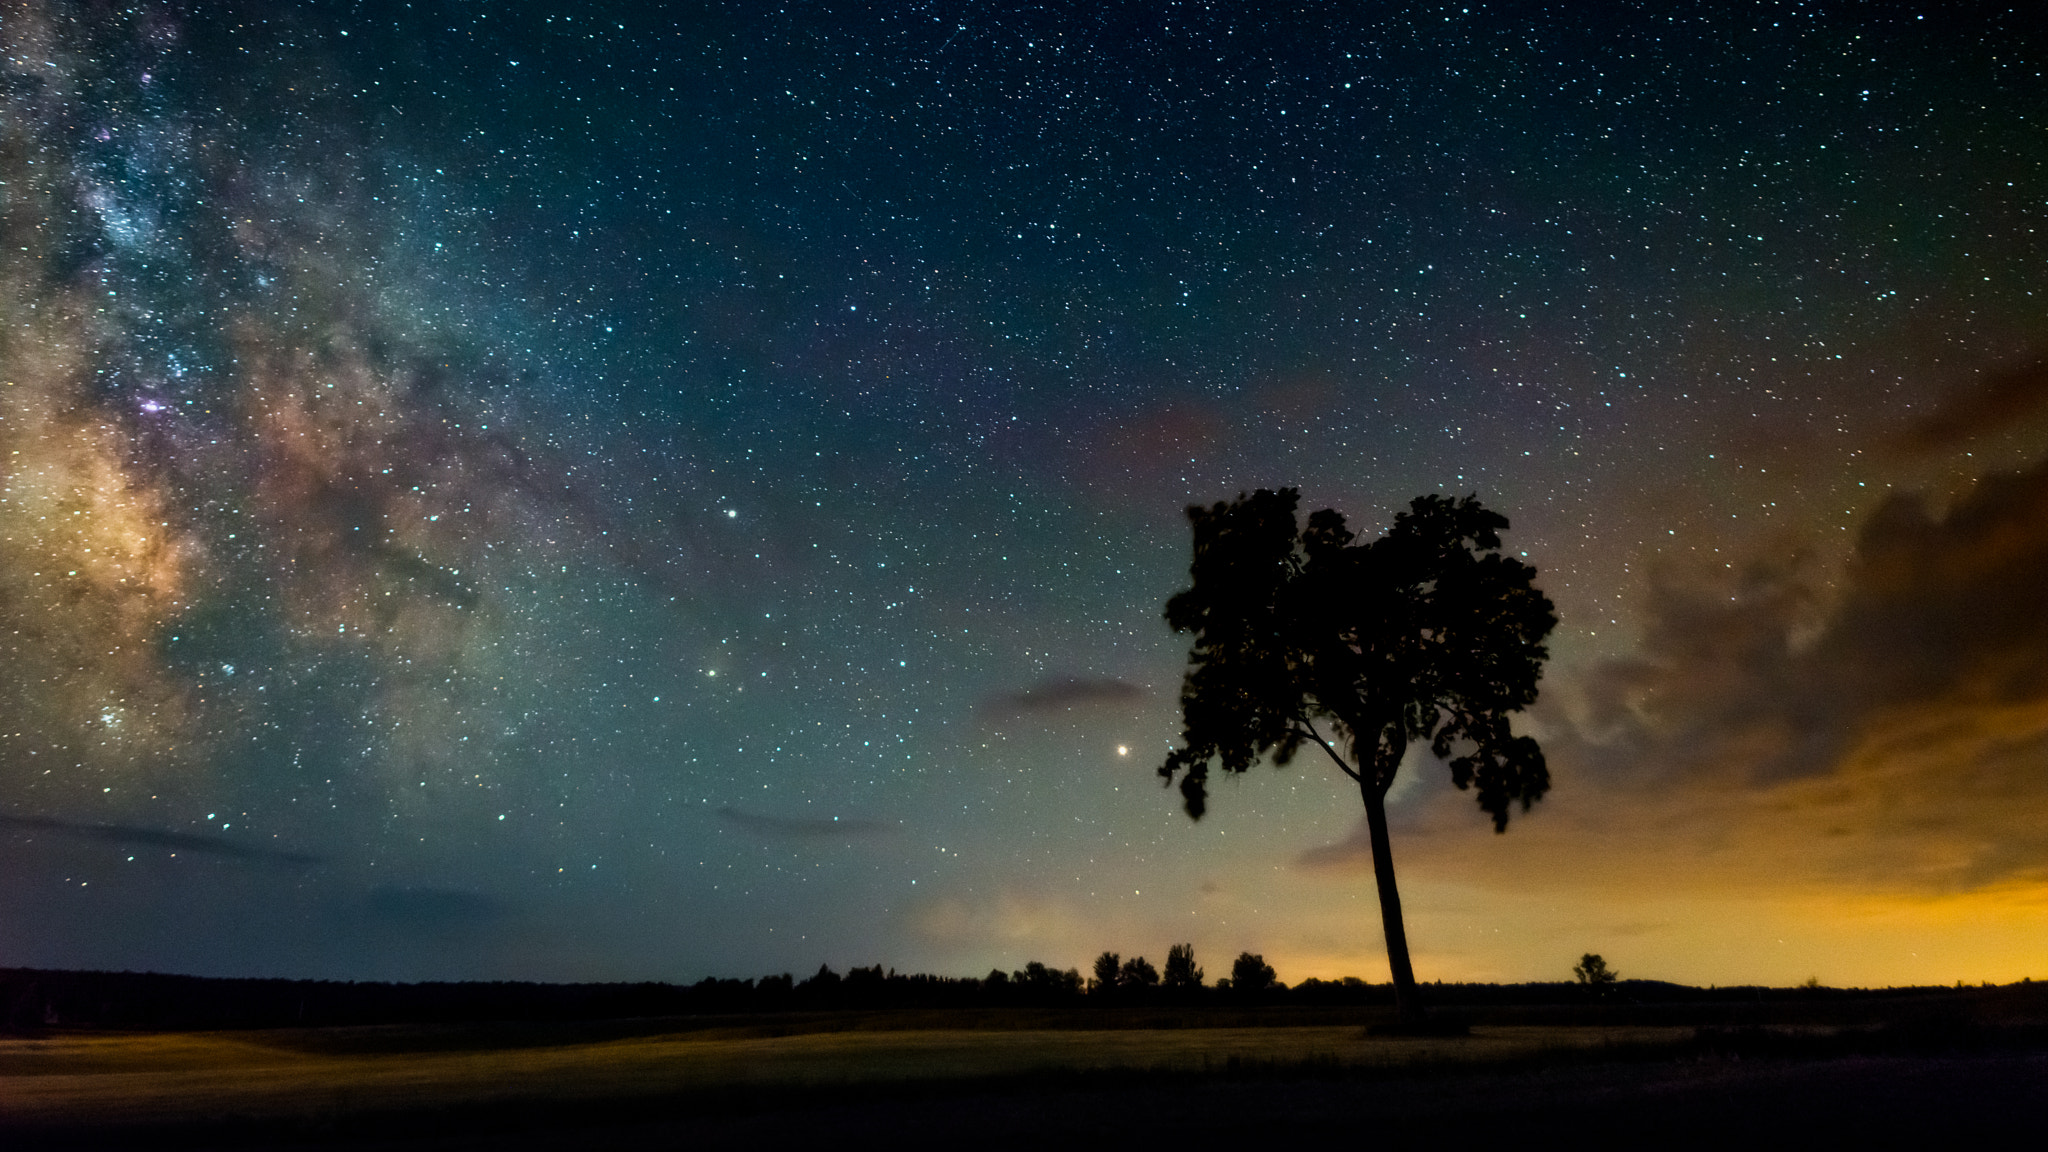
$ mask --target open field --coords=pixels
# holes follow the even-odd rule
[[[576,1102],[738,1088],[799,1091],[819,1087],[1007,1078],[1052,1072],[1184,1072],[1293,1064],[1388,1069],[1452,1062],[1475,1066],[1594,1047],[1671,1045],[1690,1032],[1671,1028],[1479,1028],[1471,1038],[1376,1039],[1355,1026],[1104,1031],[983,1031],[951,1030],[816,1032],[787,1036],[732,1035],[717,1030],[606,1041],[504,1049],[336,1054],[303,1045],[314,1037],[260,1033],[82,1036],[0,1042],[0,1118],[38,1122],[182,1122],[227,1116],[315,1116],[367,1106],[463,1105],[506,1099]]]
[[[1167,1135],[1197,1147],[1286,1132],[1356,1132],[1366,1115],[1391,1126],[1521,1129],[1530,1125],[1659,1132],[1672,1138],[1789,1125],[1827,1132],[2000,1134],[2048,1121],[2048,1050],[2037,1021],[1948,1014],[1937,1028],[1906,1012],[1907,1030],[1881,1024],[1779,1023],[1735,1029],[1678,1024],[1474,1024],[1468,1037],[1372,1036],[1351,1013],[1294,1014],[1266,1027],[1246,1024],[1247,1013],[1149,1015],[865,1013],[738,1021],[695,1020],[160,1033],[65,1032],[0,1039],[0,1132],[10,1146],[571,1147],[597,1137],[616,1147],[712,1147],[860,1132],[875,1140],[972,1139],[985,1146],[1119,1133],[1133,1139]]]

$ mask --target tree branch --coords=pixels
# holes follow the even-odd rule
[[[1310,738],[1325,751],[1342,771],[1355,782],[1362,782],[1359,773],[1351,768],[1323,737],[1316,731],[1312,723],[1303,717],[1299,722],[1303,727],[1297,730]]]

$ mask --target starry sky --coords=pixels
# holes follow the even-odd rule
[[[1395,850],[1421,979],[1558,980],[1589,950],[1623,974],[1693,982],[1882,984],[2038,977],[2048,904],[2048,99],[2042,38],[2020,6],[1852,4],[820,3],[4,3],[0,30],[0,964],[362,979],[692,979],[868,964],[959,974],[1193,945],[1214,976],[1242,949],[1263,953],[1283,978],[1387,975],[1356,793],[1312,760],[1219,783],[1199,825],[1152,773],[1175,740],[1186,646],[1160,615],[1188,572],[1186,505],[1287,484],[1370,531],[1421,492],[1478,493],[1560,610],[1542,699],[1517,724],[1545,744],[1554,791],[1502,835],[1429,757],[1413,753],[1392,798]]]

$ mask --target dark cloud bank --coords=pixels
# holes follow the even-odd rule
[[[1130,705],[1144,699],[1146,692],[1136,685],[1118,679],[1095,677],[1064,677],[1040,681],[1016,692],[997,697],[989,703],[986,710],[998,716],[1042,715],[1088,707]]]
[[[1661,583],[1653,589],[1642,657],[1602,668],[1584,682],[1590,712],[1576,751],[1619,772],[1734,771],[1769,780],[1826,772],[1879,724],[1907,709],[2006,705],[2048,697],[2048,464],[2022,474],[1990,477],[1941,517],[1917,496],[1892,496],[1869,519],[1831,604],[1790,565],[1755,564],[1732,591]]]
[[[1927,453],[1955,446],[1982,434],[2026,421],[2048,406],[2048,357],[2041,357],[1992,370],[1973,386],[1959,389],[1929,417],[1917,422],[1896,440],[1899,447],[1911,453]]]
[[[1950,891],[2048,876],[2048,828],[2035,816],[2048,806],[2048,461],[2023,473],[1988,477],[1943,514],[1915,495],[1893,495],[1867,520],[1848,563],[1831,591],[1794,561],[1756,562],[1729,584],[1690,580],[1675,572],[1653,583],[1640,652],[1554,685],[1534,716],[1558,780],[1558,788],[1492,851],[1472,843],[1479,821],[1466,796],[1450,792],[1405,813],[1414,857],[1454,871],[1488,857],[1530,879],[1529,861],[1545,852],[1580,852],[1608,873],[1739,870],[1760,884],[1800,875]],[[1354,871],[1371,867],[1363,831],[1300,855],[1297,864],[1309,870]]]
[[[222,836],[181,833],[140,826],[81,823],[41,817],[0,816],[0,826],[53,834],[64,838],[109,843],[125,847],[160,848],[270,864],[307,865],[321,862],[317,856],[245,844]]]

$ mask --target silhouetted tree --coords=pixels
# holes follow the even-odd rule
[[[1113,992],[1118,985],[1121,962],[1120,955],[1114,952],[1106,951],[1095,960],[1093,967],[1093,979],[1090,986],[1091,991]]]
[[[1025,969],[1011,973],[1012,985],[1033,996],[1049,999],[1079,993],[1082,986],[1082,979],[1077,969],[1062,970],[1051,968],[1042,962],[1034,960],[1026,963]]]
[[[867,967],[854,966],[850,968],[844,977],[838,992],[837,1000],[841,1005],[868,1007],[878,1005],[886,995],[886,977],[883,969],[879,964]]]
[[[1507,519],[1480,506],[1474,497],[1419,496],[1379,539],[1358,541],[1335,510],[1316,511],[1303,532],[1296,529],[1297,490],[1260,490],[1237,501],[1187,509],[1193,528],[1192,586],[1169,599],[1165,615],[1173,629],[1196,634],[1182,691],[1183,743],[1158,769],[1169,784],[1178,773],[1187,813],[1198,820],[1205,810],[1209,764],[1240,774],[1265,754],[1284,766],[1304,744],[1315,744],[1359,787],[1365,810],[1392,977],[1401,1014],[1411,1020],[1420,1014],[1392,862],[1384,800],[1410,742],[1426,740],[1460,789],[1476,788],[1478,802],[1503,832],[1515,802],[1526,809],[1550,787],[1545,761],[1535,740],[1512,733],[1508,717],[1533,701],[1555,615],[1551,602],[1533,586],[1534,568],[1499,552]]]
[[[1273,967],[1265,963],[1262,955],[1242,952],[1232,964],[1231,989],[1243,995],[1252,996],[1262,993],[1276,983],[1277,973]]]
[[[1118,974],[1118,983],[1121,988],[1136,990],[1153,988],[1159,984],[1160,978],[1158,971],[1143,956],[1137,956],[1124,962]]]
[[[805,1001],[830,1003],[836,1002],[842,982],[842,977],[827,965],[822,964],[817,973],[796,986],[795,993]]]
[[[1192,945],[1183,943],[1170,946],[1163,970],[1162,983],[1166,989],[1197,989],[1203,986],[1204,973],[1195,963]]]
[[[1578,983],[1596,992],[1604,992],[1618,980],[1618,974],[1608,968],[1601,955],[1588,953],[1583,955],[1581,961],[1572,969]]]

